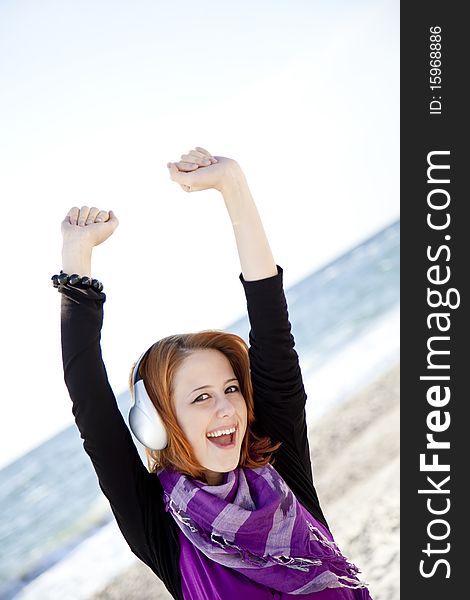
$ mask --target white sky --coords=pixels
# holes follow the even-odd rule
[[[187,194],[169,180],[165,163],[199,144],[214,154],[236,158],[246,173],[276,260],[284,268],[286,288],[399,216],[399,1],[393,0],[200,1],[22,1],[4,0],[0,5],[0,193],[2,212],[1,254],[3,286],[1,320],[2,403],[0,425],[0,467],[74,421],[60,363],[59,296],[49,279],[61,266],[60,222],[71,206],[87,204],[115,210],[121,224],[109,241],[94,250],[93,274],[104,282],[106,295],[102,348],[112,388],[119,394],[126,386],[130,365],[153,341],[171,333],[225,327],[245,311],[245,299],[238,277],[240,270],[232,229],[221,198],[214,191]]]

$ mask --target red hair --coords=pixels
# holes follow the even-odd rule
[[[234,334],[216,330],[206,330],[197,333],[179,334],[165,337],[153,345],[139,365],[139,372],[144,382],[145,387],[164,424],[168,434],[168,444],[165,449],[158,451],[145,448],[149,471],[155,472],[160,468],[170,466],[180,472],[200,480],[205,480],[204,469],[196,459],[191,446],[177,422],[172,400],[173,392],[172,384],[176,371],[184,359],[197,349],[215,349],[224,354],[229,361],[240,386],[241,392],[245,400],[247,409],[247,428],[241,446],[239,466],[255,468],[263,466],[270,462],[273,454],[279,447],[281,443],[273,444],[267,436],[256,435],[252,427],[255,420],[253,395],[248,350],[248,346],[242,338]],[[129,380],[130,386],[132,377],[132,368]]]

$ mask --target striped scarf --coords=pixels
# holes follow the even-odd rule
[[[167,468],[160,471],[158,476],[163,487],[166,507],[185,536],[206,556],[217,563],[236,570],[256,582],[283,593],[299,595],[314,593],[327,588],[363,588],[367,585],[356,578],[359,569],[342,555],[328,530],[308,513],[298,501],[283,479],[271,465],[253,469],[240,467],[228,473],[222,485],[212,486]]]

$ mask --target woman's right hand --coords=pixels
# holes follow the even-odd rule
[[[95,207],[82,206],[81,208],[76,207],[72,207],[67,214],[61,225],[61,230],[64,244],[77,244],[91,248],[100,244],[110,237],[119,224],[118,220],[113,211],[109,211],[101,210]]]

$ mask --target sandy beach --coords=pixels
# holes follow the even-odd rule
[[[374,600],[398,600],[400,596],[399,587],[399,365],[396,365],[343,404],[332,409],[317,422],[309,431],[312,462],[316,488],[326,517],[335,538],[344,554],[362,570],[361,577],[369,583],[371,594]],[[171,597],[149,568],[136,559],[135,564],[120,575],[90,600],[165,600]]]

